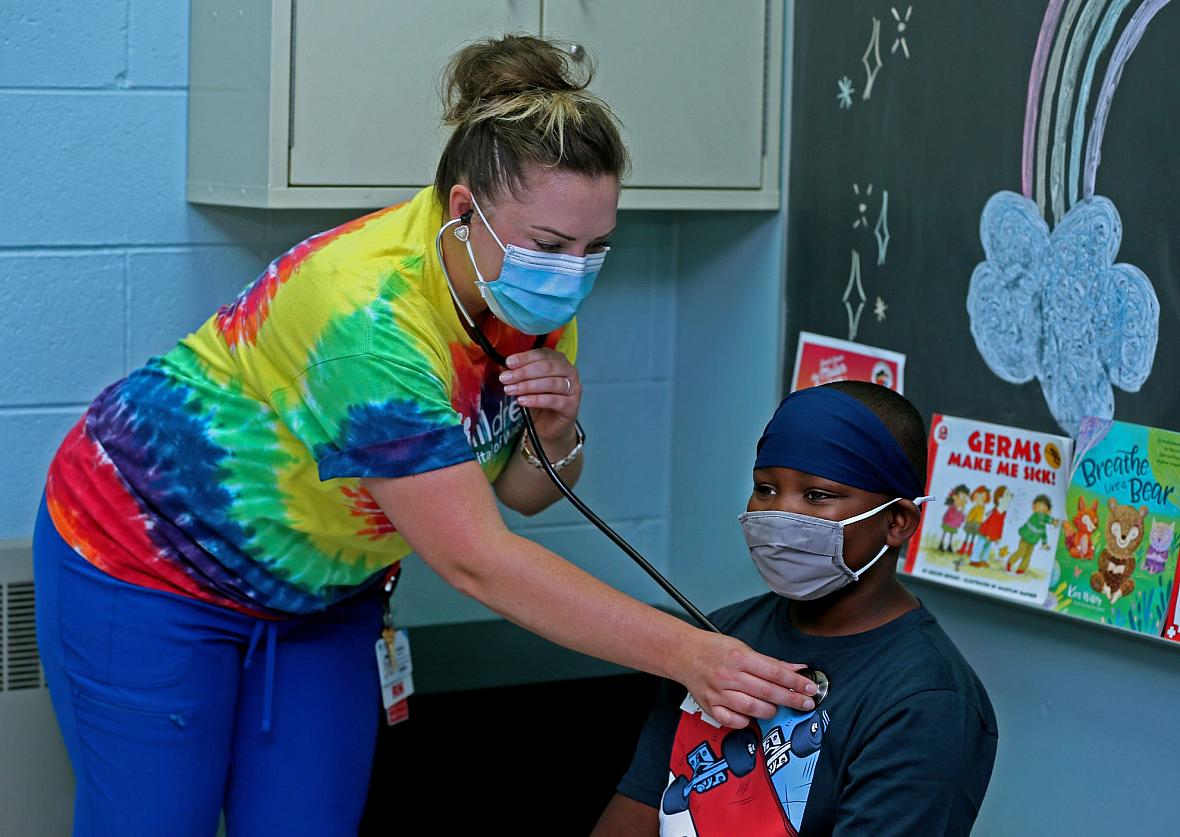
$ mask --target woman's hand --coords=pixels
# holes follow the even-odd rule
[[[558,459],[573,447],[574,425],[578,415],[582,394],[582,388],[577,370],[562,353],[548,348],[538,348],[507,357],[508,369],[499,376],[506,393],[515,397],[520,405],[531,409],[535,425],[542,442],[554,442],[553,450],[545,449],[551,459]]]
[[[780,705],[803,711],[815,709],[816,685],[805,676],[797,673],[807,665],[780,661],[757,653],[737,639],[701,630],[696,638],[685,647],[674,677],[685,686],[701,708],[722,725],[734,728],[744,728],[750,716],[765,719],[772,718]]]

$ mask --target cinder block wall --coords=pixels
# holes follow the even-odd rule
[[[0,539],[29,539],[48,461],[63,435],[100,390],[195,328],[262,270],[270,259],[303,238],[362,211],[270,211],[194,206],[184,200],[188,47],[188,4],[148,0],[6,0],[0,7],[0,359]],[[669,465],[677,229],[675,215],[625,212],[608,265],[583,315],[582,371],[587,381],[584,419],[590,438],[583,490],[601,512],[660,566],[666,565]],[[651,584],[605,553],[604,542],[568,506],[513,525],[646,599],[659,600]],[[485,618],[488,611],[451,593],[422,566],[407,581],[405,622],[413,624]]]

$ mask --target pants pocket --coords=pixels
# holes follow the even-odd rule
[[[70,562],[63,567],[58,605],[65,667],[68,673],[115,686],[133,688],[152,688],[174,685],[187,674],[192,654],[191,640],[184,624],[185,603],[106,576],[90,565],[78,566]],[[78,563],[86,560],[77,555]]]

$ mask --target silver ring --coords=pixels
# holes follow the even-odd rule
[[[571,382],[568,377],[563,376],[563,380],[565,381],[566,387],[565,395],[568,396],[572,390],[572,386]]]

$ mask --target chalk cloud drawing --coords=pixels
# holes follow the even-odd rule
[[[852,87],[852,80],[846,76],[837,81],[838,90],[837,99],[839,108],[844,109],[851,109],[853,102],[852,97],[856,90]]]
[[[874,314],[876,317],[878,322],[883,322],[886,318],[886,311],[888,306],[882,298],[878,296],[875,301],[874,308]]]
[[[1121,219],[1114,203],[1094,191],[1110,104],[1124,67],[1151,19],[1171,0],[1142,0],[1111,52],[1086,141],[1082,141],[1085,116],[1098,60],[1112,38],[1126,0],[1064,0],[1049,0],[1034,53],[1026,102],[1021,171],[1022,194],[1002,190],[991,197],[984,208],[979,229],[986,260],[975,267],[968,289],[967,306],[976,346],[990,369],[1003,380],[1018,384],[1037,378],[1051,413],[1062,428],[1073,435],[1081,429],[1084,415],[1107,421],[1114,417],[1114,388],[1137,392],[1150,376],[1158,341],[1159,304],[1151,281],[1137,266],[1115,262],[1122,239]],[[1050,121],[1056,123],[1051,158],[1046,147]],[[1068,157],[1070,166],[1068,190],[1064,165]],[[1052,232],[1044,216],[1051,214],[1055,222]],[[1056,114],[1047,113],[1049,103],[1056,103]],[[1082,55],[1090,51],[1083,70]]]
[[[880,19],[873,17],[872,22],[872,32],[861,61],[866,71],[866,83],[862,95],[862,100],[868,100],[871,96],[873,85],[880,70],[883,65],[880,55]],[[871,55],[874,61],[870,64],[869,59]]]
[[[910,57],[905,33],[912,14],[912,6],[908,6],[904,15],[904,17],[900,15],[896,7],[891,7],[891,12],[897,24],[897,34],[891,49],[891,53],[895,53],[900,45],[906,58],[909,59]]]
[[[989,368],[1003,380],[1016,384],[1038,379],[1052,415],[1066,432],[1076,433],[1084,416],[1112,417],[1114,413],[1113,387],[1137,392],[1150,374],[1157,342],[1159,305],[1149,279],[1136,266],[1114,262],[1122,238],[1121,221],[1113,203],[1099,195],[1076,203],[1051,233],[1032,199],[1006,190],[991,197],[984,209],[979,230],[987,260],[977,265],[971,277],[967,300],[972,337]]]
[[[848,283],[842,297],[848,316],[848,340],[855,340],[857,333],[860,319],[867,298],[865,294],[861,280],[860,256],[858,251],[853,248],[852,253],[850,273]],[[855,307],[852,300],[856,302]]]

